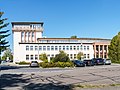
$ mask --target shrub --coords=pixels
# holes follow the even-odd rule
[[[30,64],[29,62],[22,61],[18,63],[15,63],[21,65]]]
[[[40,65],[41,67],[45,68],[58,67],[63,67],[61,68],[68,67],[73,67],[74,66],[72,62],[57,62],[53,63],[53,62],[48,63],[44,62],[41,62]]]

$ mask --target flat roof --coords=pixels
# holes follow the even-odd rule
[[[18,25],[31,24],[43,24],[43,22],[11,22],[12,25]]]
[[[111,41],[111,39],[107,39],[99,38],[39,38],[36,40],[104,40]]]

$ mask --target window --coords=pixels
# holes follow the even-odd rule
[[[58,50],[57,46],[55,46],[55,50]]]
[[[89,50],[89,46],[87,46],[87,50]]]
[[[72,50],[72,46],[70,46],[70,50]]]
[[[50,55],[53,57],[54,57],[54,54]]]
[[[29,55],[26,55],[26,60],[29,60]]]
[[[26,51],[30,50],[29,49],[29,46],[26,46]]]
[[[46,46],[43,46],[43,50],[45,51],[46,50]]]
[[[84,54],[84,58],[86,58],[86,54]]]
[[[42,50],[42,46],[39,46],[39,50],[41,51]]]
[[[65,50],[65,46],[63,46],[63,50]]]
[[[28,37],[30,37],[30,32],[28,32]]]
[[[23,39],[24,35],[24,32],[21,32],[21,36]]]
[[[84,50],[86,50],[86,46],[84,46]]]
[[[76,50],[76,46],[74,46],[74,50]]]
[[[69,46],[66,46],[66,50],[69,50]]]
[[[51,46],[51,50],[54,50],[54,46]]]
[[[35,51],[39,50],[38,49],[37,45],[36,47],[35,45]]]
[[[33,55],[31,55],[30,59],[33,60]]]
[[[77,46],[77,50],[79,50],[79,46]]]
[[[32,51],[33,50],[33,46],[30,46],[30,50]]]
[[[34,32],[32,32],[32,37],[34,37]]]
[[[61,50],[61,46],[59,46],[59,52]]]
[[[83,48],[82,44],[80,47],[81,51]]]
[[[88,60],[90,57],[90,55],[88,53],[87,56]]]
[[[38,55],[35,55],[35,60],[38,60]]]
[[[47,51],[51,50],[50,49],[50,46],[47,46]]]

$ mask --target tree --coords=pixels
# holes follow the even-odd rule
[[[120,32],[115,36],[113,37],[109,46],[108,47],[108,51],[109,49],[108,55],[112,62],[116,63],[120,63]]]
[[[59,62],[57,61],[64,62],[69,62],[70,60],[66,53],[64,51],[60,51],[59,54],[56,55],[53,61],[54,62]]]
[[[7,32],[10,30],[1,30],[6,27],[7,27],[9,23],[5,23],[4,25],[4,23],[7,19],[8,18],[1,19],[1,18],[4,13],[2,12],[0,12],[0,62],[1,60],[1,54],[5,49],[6,51],[7,46],[8,47],[10,46],[6,44],[8,44],[8,41],[6,41],[6,37],[7,37],[11,34],[7,34]]]
[[[71,36],[71,38],[77,38],[76,34],[75,36]]]
[[[77,59],[81,60],[83,55],[82,51],[81,53],[80,51],[77,55]]]
[[[40,53],[40,60],[44,61],[48,61],[46,60],[48,59],[46,53],[42,53],[41,55]]]
[[[9,59],[9,60],[13,60],[13,56],[10,48],[7,48],[7,50],[5,50],[3,56],[2,55],[2,60],[7,60],[7,56]]]

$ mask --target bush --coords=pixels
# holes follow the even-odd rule
[[[28,62],[22,61],[18,63],[15,63],[21,65],[31,64]]]
[[[44,68],[59,67],[63,67],[61,68],[68,67],[74,67],[73,63],[71,62],[58,62],[52,63],[54,62],[47,63],[43,62],[39,64],[41,65],[40,66]]]

